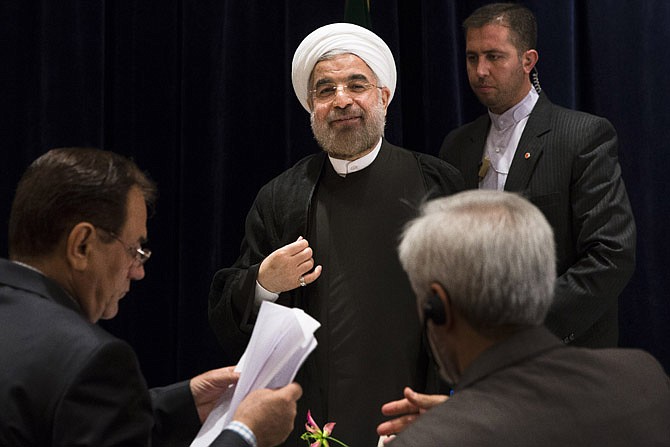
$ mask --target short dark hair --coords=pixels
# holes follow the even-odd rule
[[[510,36],[512,43],[520,54],[530,49],[535,49],[537,44],[537,25],[535,16],[529,9],[522,5],[515,3],[493,3],[481,7],[474,11],[463,23],[463,27],[466,34],[469,29],[474,28],[480,28],[486,25],[492,24],[496,24],[508,27],[511,31]]]
[[[87,222],[113,232],[120,232],[126,221],[127,201],[131,187],[138,187],[142,193],[148,207],[153,208],[157,192],[155,184],[133,161],[116,153],[93,148],[79,148],[74,147],[52,149],[34,161],[27,169],[19,182],[11,209],[9,223],[9,254],[11,259],[28,259],[52,253],[60,241],[80,222]]]

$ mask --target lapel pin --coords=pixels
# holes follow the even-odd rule
[[[526,152],[524,155],[524,157],[525,159],[529,159],[531,156],[530,152]]]

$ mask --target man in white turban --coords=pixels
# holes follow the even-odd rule
[[[411,288],[396,256],[396,243],[403,227],[426,198],[446,195],[462,189],[462,179],[455,169],[437,158],[399,148],[383,139],[386,112],[396,88],[396,70],[391,50],[376,34],[353,24],[338,23],[321,27],[306,37],[295,52],[292,67],[293,86],[300,102],[309,113],[313,134],[324,152],[310,155],[265,185],[259,193],[247,217],[242,253],[234,265],[217,272],[211,286],[209,308],[210,322],[226,352],[239,356],[247,345],[261,301],[268,300],[303,309],[323,324],[316,334],[319,345],[296,378],[304,390],[297,414],[303,418],[309,409],[317,422],[337,421],[337,437],[354,446],[371,446],[377,443],[376,425],[382,421],[381,406],[411,384],[419,390],[435,389],[437,376],[429,365]],[[300,445],[301,423],[285,445]]]
[[[345,23],[336,23],[319,28],[304,39],[295,52],[292,64],[292,80],[295,93],[304,108],[310,113],[309,97],[310,81],[313,70],[317,62],[326,54],[330,52],[344,52],[354,54],[364,61],[377,77],[380,87],[388,87],[390,92],[389,103],[395,91],[397,78],[395,62],[391,51],[383,40],[367,29],[353,24]]]

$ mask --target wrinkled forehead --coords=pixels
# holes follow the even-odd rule
[[[310,75],[309,84],[312,87],[318,84],[344,82],[355,80],[359,80],[371,82],[378,81],[378,78],[370,66],[360,57],[352,53],[339,53],[334,55],[329,55],[323,58],[316,63]]]

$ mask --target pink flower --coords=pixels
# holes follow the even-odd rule
[[[322,431],[311,415],[311,411],[308,409],[307,417],[307,421],[305,425],[307,431],[301,437],[301,439],[306,440],[310,447],[329,447],[328,441],[333,441],[344,447],[348,447],[346,444],[330,436],[333,431],[336,422],[330,422],[326,424]]]

